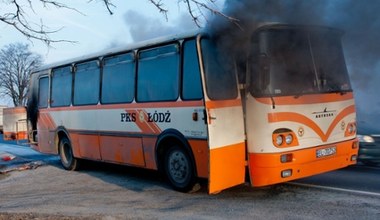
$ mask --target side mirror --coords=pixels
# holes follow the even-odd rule
[[[260,54],[259,57],[259,68],[260,84],[260,88],[261,90],[265,90],[269,84],[270,80],[270,58],[266,55],[268,54]]]

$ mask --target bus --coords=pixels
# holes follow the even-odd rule
[[[224,48],[222,39],[227,39],[208,33],[196,33],[172,36],[135,44],[115,50],[106,51],[40,68],[31,74],[27,112],[28,135],[32,148],[40,152],[59,155],[63,168],[76,171],[85,160],[93,160],[145,168],[162,172],[175,190],[187,192],[201,179],[208,180],[208,193],[212,194],[248,182],[254,187],[266,186],[302,178],[342,168],[356,163],[358,144],[356,137],[356,122],[355,103],[341,43],[342,31],[327,27],[280,24],[268,24],[257,27],[248,38],[247,44],[232,51]]]

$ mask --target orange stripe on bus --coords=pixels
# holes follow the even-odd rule
[[[226,100],[214,101],[216,100],[211,101],[207,101],[206,104],[207,108],[213,109],[218,108],[230,107],[241,106],[241,99],[235,99],[233,100]]]
[[[151,132],[155,134],[159,134],[161,133],[161,129],[159,127],[155,122],[151,122],[149,121],[149,117],[147,112],[143,110],[138,110],[140,114],[143,114],[144,116],[144,123],[150,128]]]
[[[45,129],[54,129],[56,128],[56,124],[55,123],[49,114],[46,113],[40,114],[39,120],[41,122],[39,123],[42,128]]]
[[[326,103],[331,102],[344,101],[353,99],[353,93],[351,92],[344,95],[337,93],[321,94],[305,95],[295,98],[294,96],[276,97],[272,97],[276,105],[290,105],[307,104]],[[272,105],[273,101],[272,102],[271,98],[266,97],[264,98],[256,98],[257,101],[264,104],[271,105]]]
[[[23,140],[28,139],[28,133],[25,131],[21,131],[17,132],[4,132],[3,135],[3,139],[7,141],[16,140]]]
[[[139,110],[125,110],[126,112],[131,114],[135,114],[137,118],[136,119],[135,124],[138,126],[142,133],[152,133],[152,132],[150,128],[147,124],[146,122],[145,124],[145,117],[144,117],[140,119],[140,117]]]
[[[25,114],[26,112],[26,108],[24,107],[15,107],[11,108],[4,108],[3,111],[3,115],[7,115],[20,114]]]
[[[161,132],[161,130],[157,124],[153,122],[149,122],[148,120],[149,118],[147,112],[141,109],[134,110],[128,109],[124,111],[128,112],[126,113],[134,114],[136,115],[136,119],[135,124],[139,127],[142,132],[142,133],[151,134],[160,134]]]
[[[329,137],[334,128],[336,127],[340,120],[341,120],[345,117],[350,114],[355,113],[355,106],[351,105],[341,111],[330,125],[326,133],[324,133],[320,127],[314,121],[307,117],[298,113],[288,112],[269,113],[268,116],[268,121],[271,123],[278,122],[282,122],[286,121],[290,122],[294,122],[302,124],[310,128],[319,135],[319,136],[325,143]]]

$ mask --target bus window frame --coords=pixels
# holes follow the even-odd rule
[[[202,100],[204,99],[203,82],[202,78],[201,65],[202,65],[201,60],[199,56],[198,45],[199,43],[197,37],[194,37],[190,38],[185,38],[181,43],[181,52],[180,71],[181,71],[180,76],[180,92],[181,100],[186,101],[195,101]],[[184,74],[185,54],[185,44],[190,41],[194,41],[196,53],[198,67],[200,84],[201,93],[201,97],[199,98],[194,98],[190,99],[188,98],[184,98],[184,94],[183,96],[184,90]]]
[[[100,75],[100,91],[99,102],[101,105],[105,105],[124,104],[129,104],[135,102],[136,98],[137,86],[137,70],[138,68],[137,63],[138,57],[137,59],[137,54],[135,50],[130,50],[132,51],[127,51],[109,55],[102,57],[100,63],[101,72]],[[104,81],[103,81],[105,61],[107,59],[124,55],[130,54],[132,56],[133,60],[129,62],[133,63],[134,67],[133,73],[134,75],[133,84],[134,82],[133,95],[132,99],[125,102],[114,102],[106,103],[108,102],[103,102],[103,87]]]
[[[101,59],[100,57],[96,57],[92,59],[85,60],[75,63],[72,64],[73,70],[73,78],[72,97],[72,106],[92,106],[97,105],[100,103],[101,87],[101,76],[102,70]],[[97,101],[93,103],[77,104],[75,102],[75,88],[76,82],[77,66],[82,64],[89,63],[91,62],[96,62],[99,72],[99,79],[98,83],[99,89],[98,87]]]
[[[144,47],[137,49],[136,55],[136,59],[135,64],[136,62],[136,67],[135,72],[136,70],[135,79],[136,84],[135,89],[135,97],[134,99],[136,103],[149,103],[170,102],[176,102],[181,96],[181,87],[182,73],[181,71],[182,65],[181,61],[182,47],[181,43],[178,41],[173,41],[169,42],[166,42],[162,44],[158,44],[150,47]],[[140,64],[139,66],[141,52],[143,52],[156,49],[161,47],[170,46],[168,45],[176,46],[177,50],[176,52],[178,57],[178,63],[177,70],[178,78],[177,87],[178,91],[175,98],[166,100],[144,100],[142,101],[138,99],[138,92],[139,88],[138,84],[139,80],[139,76]]]
[[[50,83],[49,90],[50,100],[49,105],[50,103],[50,108],[51,108],[69,107],[73,105],[73,101],[74,85],[74,80],[73,65],[71,64],[66,64],[68,65],[58,66],[54,68],[51,68],[50,72]],[[56,106],[52,105],[52,100],[51,100],[53,96],[53,88],[54,74],[54,70],[59,69],[65,68],[68,67],[70,68],[71,78],[71,89],[70,100],[70,104],[68,105],[58,105]]]
[[[49,75],[43,75],[39,77],[38,78],[38,88],[37,95],[38,105],[38,109],[45,109],[49,108],[50,98],[50,92],[51,90],[50,85],[51,87],[50,83],[50,79]],[[45,77],[48,81],[47,89],[47,93],[46,96],[47,94],[46,107],[45,105],[43,106],[40,105],[40,102],[41,98],[40,100],[41,88],[40,83],[42,79],[45,79]]]

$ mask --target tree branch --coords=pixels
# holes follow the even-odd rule
[[[164,5],[161,0],[147,0],[151,3],[158,9],[160,13],[162,13],[165,17],[166,20],[168,20],[168,15],[167,17],[168,11],[168,9],[164,8]]]
[[[73,11],[82,14],[79,10],[64,3],[61,3],[62,0],[9,0],[2,3],[8,5],[8,12],[0,15],[0,21],[12,27],[28,39],[36,40],[44,42],[45,44],[49,46],[53,43],[67,42],[72,43],[76,42],[64,39],[55,39],[51,38],[52,34],[59,32],[62,28],[59,28],[55,30],[51,30],[40,21],[40,23],[33,23],[29,17],[28,19],[28,13],[24,9],[30,9],[34,14],[34,6],[37,4],[41,4],[45,8],[53,7],[59,9],[64,9]],[[215,15],[221,16],[241,28],[239,24],[239,20],[226,14],[212,6],[218,0],[177,0],[178,3],[184,3],[188,12],[196,25],[201,28],[202,22],[201,17],[207,21],[207,17],[204,12],[208,11]],[[163,0],[148,0],[148,2],[152,4],[157,8],[159,12],[163,14],[166,20],[168,20],[168,9],[165,5]],[[113,11],[112,9],[116,7],[111,0],[87,0],[88,3],[93,2],[102,2],[105,6],[108,12],[112,15]]]

